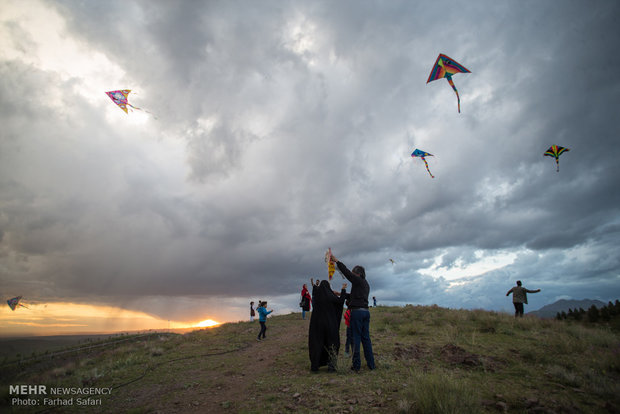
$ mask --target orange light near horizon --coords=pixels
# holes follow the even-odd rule
[[[208,320],[204,320],[193,326],[196,327],[210,327],[215,326],[221,324],[218,322],[214,321],[210,319],[206,319]]]
[[[177,329],[203,328],[219,325],[220,323],[209,319],[196,323],[165,320],[143,312],[133,311],[111,306],[91,305],[62,302],[51,303],[29,304],[29,308],[12,312],[8,306],[0,307],[0,336],[29,336],[107,333],[131,331]]]

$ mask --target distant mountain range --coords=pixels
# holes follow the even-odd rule
[[[577,309],[582,308],[586,311],[593,305],[600,309],[608,304],[598,300],[582,299],[584,300],[569,300],[561,299],[551,304],[544,306],[536,311],[528,312],[529,315],[535,315],[544,318],[555,318],[558,312],[566,311],[567,312],[571,309]]]

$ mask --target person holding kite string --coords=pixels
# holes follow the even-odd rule
[[[311,315],[310,320],[308,336],[308,343],[309,355],[311,366],[311,371],[317,372],[319,368],[324,365],[328,365],[328,372],[335,372],[337,365],[337,361],[340,345],[340,325],[342,317],[343,305],[346,298],[346,283],[342,285],[342,290],[337,294],[332,290],[327,280],[322,280],[318,286],[313,286],[312,297],[314,309]]]
[[[360,346],[363,346],[365,359],[369,369],[375,369],[375,363],[369,331],[370,315],[368,303],[368,299],[370,287],[366,279],[365,270],[362,266],[355,266],[352,271],[331,254],[330,260],[336,263],[337,268],[352,285],[350,295],[350,304],[349,309],[351,309],[350,321],[351,331],[353,339],[353,347],[352,370],[358,373],[361,367]]]
[[[267,311],[266,307],[267,305],[267,301],[261,301],[263,302],[259,302],[259,307],[256,309],[259,315],[259,321],[261,328],[261,329],[256,340],[261,341],[261,335],[263,340],[265,337],[265,333],[267,329],[266,325],[267,315],[268,315],[274,311],[272,310]]]
[[[513,295],[513,304],[515,308],[515,317],[523,317],[524,311],[524,307],[523,305],[528,303],[527,298],[527,293],[537,293],[541,291],[540,289],[534,290],[529,290],[523,287],[522,288],[522,283],[519,279],[517,282],[517,286],[512,287],[506,294],[506,296],[509,296],[511,292]]]

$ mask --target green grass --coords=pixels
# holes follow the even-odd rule
[[[299,314],[276,316],[268,320],[267,341],[257,342],[258,323],[245,322],[232,323],[187,334],[155,334],[82,352],[65,354],[53,358],[44,354],[27,363],[1,367],[0,405],[11,406],[8,384],[44,384],[50,387],[114,387],[112,395],[103,397],[101,407],[65,407],[58,412],[126,412],[130,413],[173,412],[229,412],[233,413],[314,412],[360,413],[375,412],[403,413],[492,413],[506,410],[511,413],[542,412],[618,412],[620,408],[620,334],[605,327],[534,318],[516,319],[511,315],[479,310],[454,310],[431,306],[403,306],[371,308],[371,333],[377,369],[369,372],[363,362],[360,374],[350,373],[350,362],[343,354],[345,327],[341,325],[342,345],[338,357],[338,372],[329,374],[324,366],[317,374],[311,373],[307,346],[308,320],[302,321]],[[14,412],[35,412],[41,409],[23,407]]]

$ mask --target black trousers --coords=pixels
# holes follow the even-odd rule
[[[261,321],[259,321],[260,325],[261,325],[261,329],[258,335],[258,339],[260,339],[262,335],[262,338],[266,338],[265,337],[265,333],[267,329],[266,324],[265,322]]]
[[[513,302],[513,304],[515,308],[515,317],[523,317],[524,312],[524,308],[523,303],[519,303]]]

